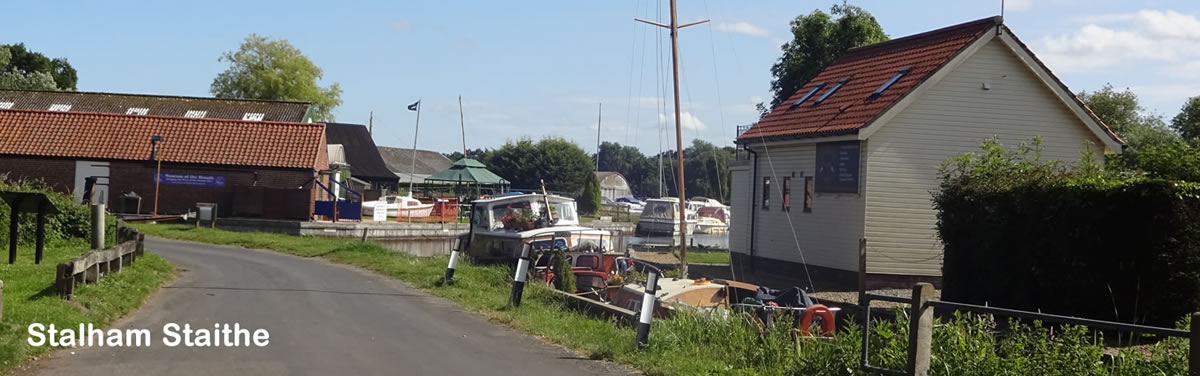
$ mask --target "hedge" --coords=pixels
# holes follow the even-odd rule
[[[934,193],[935,207],[939,210],[938,233],[944,245],[943,298],[947,300],[1092,318],[1171,327],[1181,318],[1200,307],[1200,184],[1127,176],[1110,176],[1090,166],[1085,169],[1066,169],[1054,163],[1037,161],[1035,147],[1013,152],[985,145],[986,154],[960,157],[946,165],[940,189]]]

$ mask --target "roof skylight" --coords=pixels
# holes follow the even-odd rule
[[[187,118],[202,118],[206,116],[207,115],[207,111],[203,110],[189,110],[185,113],[184,117]]]
[[[869,99],[874,99],[878,97],[887,89],[894,84],[899,80],[905,75],[910,72],[911,72],[912,68],[910,67],[901,70],[894,76],[885,83],[870,95]]]
[[[131,107],[127,110],[126,114],[129,115],[137,115],[142,116],[147,115],[149,110],[148,108]]]
[[[836,83],[836,85],[829,89],[829,90],[813,103],[813,106],[819,105],[833,94],[839,89],[847,82],[848,82],[849,78],[844,78]]]
[[[11,109],[14,105],[16,103],[12,102],[0,102],[0,109]]]
[[[71,109],[72,105],[68,104],[53,104],[49,107],[48,111],[54,111],[63,112],[68,111]]]
[[[264,119],[265,115],[264,113],[253,113],[249,112],[244,114],[242,120],[255,121],[261,121]]]
[[[790,108],[794,108],[798,106],[814,95],[814,94],[825,86],[824,82],[817,84],[808,92],[793,104]]]

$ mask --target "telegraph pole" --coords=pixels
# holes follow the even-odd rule
[[[675,124],[677,144],[677,161],[678,167],[677,184],[679,200],[679,205],[680,261],[680,270],[683,278],[688,278],[686,219],[686,199],[684,181],[682,135],[679,87],[679,68],[678,29],[708,22],[710,20],[702,20],[682,25],[678,25],[676,0],[670,0],[670,25],[665,25],[635,18],[636,21],[670,29],[672,52],[673,85]]]

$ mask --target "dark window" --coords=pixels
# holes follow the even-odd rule
[[[849,79],[848,77],[837,82],[836,85],[829,89],[829,90],[813,103],[813,106],[817,106],[828,98],[844,85]]]
[[[763,182],[762,205],[762,210],[769,210],[770,204],[769,205],[770,189],[770,183],[771,177],[764,177]]]
[[[814,94],[825,86],[825,83],[818,83],[808,92],[793,104],[791,105],[789,109],[794,108],[798,106],[813,96]]]
[[[790,205],[791,177],[786,177],[783,179],[782,194],[782,210],[786,212],[790,212]]]
[[[911,68],[908,68],[901,70],[869,96],[869,99],[874,99],[879,97],[882,93],[908,73],[913,69]]]
[[[812,176],[804,176],[804,183],[805,184],[804,191],[804,204],[803,212],[811,212],[813,205],[814,181]]]

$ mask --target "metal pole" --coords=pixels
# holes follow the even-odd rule
[[[161,182],[161,168],[162,160],[161,156],[156,156],[157,163],[155,181],[154,209],[153,210],[152,216],[156,217],[157,215],[159,200],[159,186]]]
[[[468,158],[467,152],[467,148],[465,142],[465,122],[462,103],[461,96],[458,97],[460,109],[460,127],[462,134],[462,138],[463,154],[464,158]]]
[[[520,306],[530,261],[530,244],[524,244],[516,269],[510,299],[510,304],[514,307],[518,307]]]
[[[104,249],[105,239],[105,205],[101,203],[91,205],[91,217],[92,227],[91,248],[97,250]]]
[[[647,282],[644,292],[639,320],[637,326],[636,343],[639,347],[648,345],[648,338],[656,297],[658,274],[653,271],[648,273]]]
[[[416,126],[414,131],[413,154],[410,171],[409,182],[408,196],[411,197],[413,196],[413,174],[415,174],[415,164],[417,156],[417,137],[419,130],[419,125],[420,109],[421,105],[419,100],[417,104]]]
[[[596,168],[596,171],[599,171],[600,157],[600,150],[601,142],[600,138],[602,113],[602,103],[600,103],[598,107],[597,139]]]
[[[678,30],[676,0],[670,0],[671,23],[670,23],[673,63],[673,85],[675,111],[675,122],[677,145],[677,160],[678,168],[677,181],[680,206],[679,230],[680,234],[680,270],[682,278],[688,278],[686,220],[686,207],[683,151],[682,144],[679,76]]]

